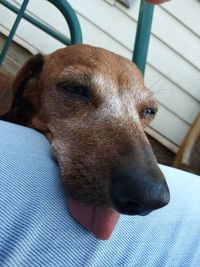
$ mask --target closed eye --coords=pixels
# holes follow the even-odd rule
[[[65,81],[64,82],[60,82],[56,84],[56,89],[65,93],[72,96],[73,97],[78,97],[88,101],[90,98],[91,97],[90,92],[88,86],[80,84],[73,84],[69,82]]]

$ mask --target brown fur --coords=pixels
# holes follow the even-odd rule
[[[125,162],[132,162],[141,169],[151,161],[151,166],[158,166],[144,131],[145,127],[149,124],[153,117],[144,115],[145,108],[157,109],[157,104],[153,95],[144,85],[143,78],[136,66],[128,60],[106,50],[83,45],[77,45],[61,49],[47,56],[35,55],[21,69],[11,85],[9,79],[8,84],[4,75],[0,90],[0,114],[2,119],[31,127],[45,134],[51,143],[53,154],[59,164],[63,181],[70,194],[76,198],[95,205],[111,206],[108,191],[109,176],[114,169]],[[79,87],[87,91],[87,97],[74,93],[67,92],[62,88],[63,82],[70,90]]]

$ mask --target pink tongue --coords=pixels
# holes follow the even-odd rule
[[[74,218],[83,226],[97,237],[98,239],[105,240],[109,239],[116,224],[118,220],[120,215],[115,211],[109,208],[105,208],[95,207],[91,205],[80,202],[70,198],[69,201],[69,209],[73,217]]]

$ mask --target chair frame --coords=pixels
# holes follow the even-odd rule
[[[23,18],[29,22],[45,32],[51,36],[55,38],[64,44],[69,45],[82,43],[82,34],[80,24],[76,15],[74,11],[67,1],[65,0],[46,0],[52,3],[63,15],[68,25],[70,32],[70,39],[66,38],[64,35],[57,32],[48,26],[36,19],[25,13],[26,8],[28,4],[29,0],[24,0],[21,6],[21,8],[18,8],[6,0],[0,0],[0,3],[12,11],[17,14],[17,16],[8,36],[5,43],[0,55],[0,65],[1,65],[5,57],[13,39],[15,33],[17,29],[22,18]]]
[[[43,23],[36,19],[25,13],[26,8],[28,4],[29,0],[24,0],[22,4],[21,8],[18,8],[6,0],[0,0],[0,3],[12,11],[17,14],[15,21],[7,39],[3,48],[0,54],[0,65],[1,65],[5,57],[13,39],[15,33],[22,18],[44,31],[51,36],[55,38],[61,42],[66,45],[78,44],[82,44],[82,34],[80,24],[76,15],[72,8],[66,0],[47,0],[57,7],[64,16],[69,27],[71,38],[69,39],[65,36],[57,32]],[[139,68],[144,75],[145,71],[146,61],[148,50],[152,21],[153,17],[154,5],[146,2],[145,0],[141,0],[138,22],[133,54],[132,60]]]

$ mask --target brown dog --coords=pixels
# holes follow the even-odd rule
[[[69,208],[74,218],[101,239],[108,239],[118,219],[120,213],[133,215],[138,214],[144,214],[164,206],[169,202],[169,191],[163,175],[158,166],[149,143],[143,129],[150,124],[157,111],[157,104],[153,95],[144,85],[142,76],[136,66],[128,60],[106,50],[85,45],[77,45],[59,50],[47,56],[38,55],[34,56],[22,67],[11,86],[4,75],[1,82],[5,85],[0,89],[0,113],[1,119],[32,127],[45,134],[51,143],[53,154],[59,165],[64,185],[69,195]]]

